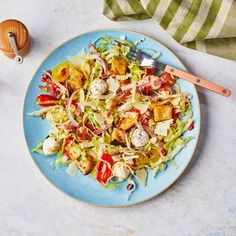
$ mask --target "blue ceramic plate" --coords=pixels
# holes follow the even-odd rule
[[[40,170],[48,179],[55,186],[62,191],[79,200],[89,203],[101,206],[126,206],[131,205],[145,201],[161,193],[174,183],[178,177],[182,174],[192,157],[198,141],[200,126],[200,110],[198,96],[194,85],[181,79],[178,81],[183,92],[188,92],[193,95],[192,100],[194,115],[195,128],[190,133],[186,134],[195,137],[175,158],[178,168],[177,169],[170,165],[165,171],[161,172],[154,178],[151,172],[149,173],[146,188],[138,185],[136,190],[132,195],[129,201],[126,200],[126,183],[121,184],[118,188],[111,190],[106,189],[99,185],[99,183],[89,176],[83,176],[80,172],[74,177],[69,176],[66,172],[66,168],[61,168],[55,169],[53,165],[56,156],[52,157],[48,157],[35,153],[31,153],[32,158]],[[38,69],[33,78],[28,88],[25,99],[23,116],[24,130],[26,140],[29,150],[32,150],[37,142],[42,140],[47,136],[50,129],[50,124],[38,118],[29,116],[26,114],[40,108],[35,103],[35,98],[40,93],[39,86],[42,72],[53,68],[57,64],[66,59],[67,56],[76,54],[82,49],[87,47],[88,43],[94,41],[105,34],[117,37],[124,35],[131,41],[137,41],[145,37],[146,40],[140,45],[143,47],[152,48],[162,54],[160,61],[177,67],[184,70],[185,68],[178,58],[164,46],[158,42],[141,34],[124,30],[114,29],[104,29],[79,35],[60,46],[47,57]]]

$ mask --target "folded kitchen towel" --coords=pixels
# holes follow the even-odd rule
[[[236,0],[104,0],[104,15],[110,19],[115,21],[128,20],[142,20],[150,18],[154,19],[159,24],[178,42],[187,47],[209,53],[233,60],[236,60]]]

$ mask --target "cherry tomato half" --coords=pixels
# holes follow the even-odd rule
[[[109,154],[105,153],[103,153],[101,159],[98,164],[97,167],[97,177],[96,177],[98,181],[99,182],[103,184],[107,184],[108,181],[112,174],[111,166],[112,166],[114,162],[112,158]]]

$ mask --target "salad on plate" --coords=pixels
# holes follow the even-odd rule
[[[158,71],[154,68],[147,68],[141,67],[140,62],[131,59],[130,52],[138,48],[149,53],[154,59],[162,55],[148,48],[139,48],[139,42],[131,42],[124,37],[116,38],[105,35],[92,43],[87,48],[57,65],[51,70],[43,72],[41,79],[42,83],[38,86],[43,93],[36,97],[36,104],[43,108],[32,112],[28,115],[39,117],[51,123],[51,129],[45,139],[38,143],[32,151],[41,153],[46,156],[57,155],[55,162],[55,167],[67,166],[67,173],[74,176],[79,170],[84,175],[90,175],[106,188],[112,188],[118,186],[120,182],[127,181],[127,188],[130,193],[135,190],[135,180],[145,186],[148,175],[152,172],[154,176],[160,171],[164,170],[169,164],[175,165],[174,156],[182,150],[192,138],[186,131],[191,131],[194,127],[192,116],[191,95],[181,91],[176,77],[165,72]]]

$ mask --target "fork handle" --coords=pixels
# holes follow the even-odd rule
[[[174,67],[168,65],[165,67],[165,71],[171,74],[186,80],[197,85],[208,89],[219,94],[227,97],[231,95],[231,91],[230,90],[219,85],[200,78],[184,71],[178,69]]]

